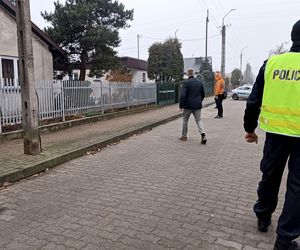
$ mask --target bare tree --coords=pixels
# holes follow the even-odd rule
[[[284,42],[282,43],[281,44],[276,46],[276,48],[269,51],[269,57],[273,56],[274,55],[281,54],[286,52],[289,50],[286,47],[287,44],[288,46],[289,42]]]

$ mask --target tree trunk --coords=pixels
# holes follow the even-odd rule
[[[86,72],[87,66],[87,54],[84,50],[81,55],[81,59],[80,72],[79,80],[81,81],[85,81]]]

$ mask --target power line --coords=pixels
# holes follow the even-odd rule
[[[205,39],[205,37],[201,37],[203,38],[188,39],[179,39],[180,41],[189,42],[196,41],[200,41]],[[221,34],[217,34],[213,35],[207,37],[209,38],[213,38],[221,36]]]
[[[225,12],[225,11],[222,5],[219,1],[220,0],[216,0],[219,5],[217,6],[220,6],[221,10],[221,12],[222,10],[224,14]],[[214,1],[215,0],[213,0],[213,1]]]
[[[204,4],[203,6],[201,0],[198,0],[197,3],[199,3],[199,4],[203,10],[204,11],[206,12],[208,8],[205,9],[205,8]],[[211,17],[213,22],[215,23],[216,27],[218,27],[219,26],[216,21],[214,17],[213,16],[209,16]],[[207,5],[206,6],[207,8]]]

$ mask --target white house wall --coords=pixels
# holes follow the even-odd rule
[[[16,21],[6,13],[4,11],[0,6],[0,56],[9,56],[16,57],[18,56],[17,41]]]
[[[13,17],[9,15],[0,7],[0,57],[7,57],[18,58],[17,32],[17,28],[16,21]],[[48,48],[48,46],[44,43],[37,37],[34,34],[32,39],[33,45],[34,66],[35,76],[35,80],[46,80],[53,79],[53,62],[52,55]],[[0,72],[0,77],[2,77],[2,69]]]
[[[133,75],[133,78],[132,83],[143,83],[143,73],[147,74],[146,75],[145,83],[152,83],[156,82],[154,80],[150,80],[148,77],[147,71],[134,69],[130,68],[129,67],[130,73],[134,74]],[[86,70],[86,75],[85,80],[88,81],[92,81],[96,79],[96,77],[89,77],[89,69]],[[106,79],[106,74],[99,79],[104,83],[108,83],[108,81]],[[79,78],[80,73],[80,70],[73,70],[72,74],[77,74]],[[65,76],[63,80],[69,80],[69,76]]]
[[[149,79],[148,76],[147,71],[143,70],[131,69],[133,68],[129,69],[130,71],[133,75],[133,82],[136,83],[142,83],[143,81],[143,75],[144,73],[146,77],[144,82],[151,83],[149,82],[154,82],[154,81]]]
[[[52,54],[49,50],[47,45],[42,42],[37,36],[33,36],[33,49],[34,63],[35,79],[38,80],[49,80],[53,79],[53,59]]]

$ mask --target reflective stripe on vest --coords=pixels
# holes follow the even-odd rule
[[[276,133],[291,136],[300,137],[300,53],[289,52],[284,54],[273,56],[268,61],[265,70],[265,81],[262,105],[260,116],[260,127],[264,130],[268,132]]]

